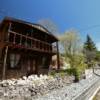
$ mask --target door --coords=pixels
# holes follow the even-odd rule
[[[33,58],[30,57],[27,61],[27,76],[34,74],[37,74],[36,61],[36,60],[37,59]]]

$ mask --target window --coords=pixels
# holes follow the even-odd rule
[[[14,40],[14,34],[9,33],[9,42],[12,42],[13,44]]]
[[[44,68],[48,68],[48,57],[43,57],[42,60],[42,67]]]
[[[14,69],[12,68],[18,68],[20,66],[18,65],[20,61],[20,56],[21,55],[12,53],[9,55],[10,62],[9,66],[10,64],[10,68]]]
[[[27,46],[30,47],[33,45],[30,43],[32,43],[31,39],[27,39]]]
[[[45,67],[46,58],[44,56],[42,59],[42,65]]]
[[[15,39],[15,43],[18,44],[20,44],[20,35],[16,35]]]
[[[24,45],[25,47],[26,43],[26,38],[24,37],[22,37],[22,45]]]

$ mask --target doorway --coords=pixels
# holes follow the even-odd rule
[[[26,62],[27,62],[27,76],[34,74],[37,74],[37,59],[32,57],[29,57]]]

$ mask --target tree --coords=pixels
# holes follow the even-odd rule
[[[75,43],[79,41],[79,39],[76,33],[72,30],[66,32],[61,36],[59,37],[64,51],[67,56],[70,54],[70,55],[74,55],[74,54],[77,50],[76,51],[77,47],[77,45],[76,47],[77,43]],[[74,51],[75,51],[75,52],[74,53]]]
[[[81,46],[80,39],[77,33],[77,31],[73,30],[71,30],[66,32],[61,36],[59,38],[61,42],[61,45],[63,49],[64,54],[67,61],[67,58],[70,58],[71,61],[75,59],[73,59],[74,56],[79,54],[80,51],[81,53]],[[72,64],[72,66],[70,62],[71,67],[75,66]]]
[[[82,52],[83,48],[82,50],[82,45],[80,39],[80,38],[77,31],[73,30],[69,30],[71,31],[65,32],[65,34],[58,38],[61,40],[61,44],[62,44],[64,55],[65,53],[65,57],[67,61],[67,63],[68,61],[72,70],[73,68],[73,74],[75,77],[75,81],[78,81],[79,79],[80,74],[83,72],[86,66],[84,62],[84,56]]]
[[[90,51],[96,51],[97,50],[95,45],[90,36],[88,35],[87,34],[87,39],[85,43],[84,44],[84,49]]]
[[[100,51],[98,51],[96,52],[96,58],[95,58],[97,62],[100,62]],[[99,63],[100,64],[100,63]]]
[[[52,21],[48,19],[42,19],[38,21],[39,24],[43,26],[47,29],[49,29],[47,30],[53,34],[58,34],[59,32],[57,27],[55,23]]]
[[[88,67],[92,67],[96,57],[96,51],[97,51],[96,47],[94,43],[89,35],[87,35],[87,38],[85,43],[84,44],[84,53],[86,58],[86,62],[88,65]]]

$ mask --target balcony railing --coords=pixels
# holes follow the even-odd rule
[[[25,35],[23,35],[13,31],[9,31],[8,34],[8,42],[16,45],[22,47],[35,50],[40,50],[42,53],[42,51],[45,52],[55,52],[56,53],[57,52],[57,48],[56,47],[51,45],[52,44],[46,43],[48,42],[41,41],[32,37]]]

